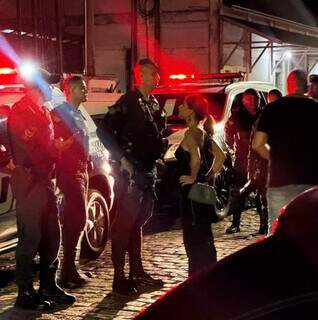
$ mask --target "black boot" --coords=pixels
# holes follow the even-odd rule
[[[42,288],[40,287],[39,291],[39,295],[45,299],[47,299],[52,300],[58,304],[72,304],[76,302],[76,297],[66,292],[57,285],[56,286],[56,283],[54,287],[46,288]]]
[[[49,300],[45,299],[40,295],[36,293],[36,291],[32,288],[27,289],[27,290],[19,288],[18,295],[18,296],[15,303],[15,307],[28,310],[49,310],[53,309],[55,305],[54,301]]]
[[[80,274],[75,262],[79,260],[79,251],[78,244],[81,238],[81,233],[73,233],[67,234],[64,231],[63,236],[63,261],[61,271],[61,279],[59,284],[64,288],[70,289],[74,289],[82,287],[87,284],[87,277]]]
[[[150,289],[161,288],[163,285],[163,281],[160,279],[155,279],[145,272],[142,263],[141,253],[142,241],[142,227],[136,227],[133,231],[130,239],[128,249],[130,269],[129,279],[136,287],[140,291],[144,291]]]
[[[268,232],[268,212],[267,208],[263,208],[261,212],[260,213],[260,221],[259,234],[266,235]]]
[[[237,210],[233,212],[233,218],[231,226],[230,226],[226,229],[226,233],[229,234],[237,233],[240,232],[240,227],[241,211]]]
[[[237,233],[241,231],[240,230],[239,224],[236,224],[232,223],[231,226],[230,226],[226,229],[226,233],[229,234]]]
[[[45,272],[41,272],[40,277],[40,282],[39,295],[45,300],[52,300],[56,303],[59,304],[73,304],[76,300],[75,296],[65,292],[64,290],[57,285],[56,280],[56,268],[50,268]]]
[[[77,269],[74,263],[70,262],[69,264],[67,261],[63,263],[63,265],[61,273],[61,278],[59,283],[61,287],[68,289],[73,289],[80,288],[86,285],[88,281],[87,277],[80,274]]]
[[[127,279],[126,278],[124,273],[123,268],[115,268],[113,283],[112,288],[113,288],[113,292],[122,295],[129,296],[133,296],[138,294],[137,290],[134,286],[132,282]]]
[[[153,278],[152,276],[144,271],[141,260],[137,261],[134,261],[130,263],[130,269],[129,280],[135,285],[138,290],[143,291],[149,289],[155,289],[163,287],[164,284],[162,280]]]

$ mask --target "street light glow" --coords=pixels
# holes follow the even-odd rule
[[[291,59],[292,55],[291,51],[287,51],[285,55],[286,57],[286,59]]]

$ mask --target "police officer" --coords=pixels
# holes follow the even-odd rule
[[[135,88],[121,97],[115,105],[111,107],[98,127],[97,134],[117,162],[120,173],[121,187],[117,194],[118,196],[117,216],[112,227],[112,258],[114,269],[113,291],[121,294],[128,295],[136,293],[136,289],[141,291],[149,287],[159,287],[163,285],[162,280],[153,278],[144,271],[141,255],[142,227],[152,214],[154,199],[154,190],[156,175],[155,161],[161,157],[163,150],[163,143],[161,132],[165,128],[166,118],[165,112],[160,107],[156,99],[151,95],[151,91],[157,86],[160,79],[158,67],[149,59],[142,59],[134,68],[135,82]],[[125,263],[125,256],[128,251],[130,268],[129,279],[125,277],[124,269]]]
[[[259,110],[260,98],[258,92],[253,89],[247,89],[242,96],[238,96],[238,100],[233,105],[232,114],[225,126],[225,141],[233,152],[234,156],[234,173],[233,189],[231,195],[230,202],[229,215],[233,214],[233,220],[231,226],[226,229],[226,233],[235,233],[240,231],[240,220],[241,214],[244,208],[245,197],[240,194],[240,189],[244,186],[247,181],[247,175],[248,155],[250,143],[250,134],[251,136],[253,126],[259,115]]]
[[[88,130],[85,123],[85,119],[79,109],[80,104],[86,101],[87,97],[87,88],[83,79],[79,76],[70,76],[64,80],[64,90],[67,101],[54,109],[52,113],[54,124],[56,138],[63,141],[67,140],[70,144],[68,148],[60,152],[57,167],[57,184],[64,196],[62,237],[63,243],[63,262],[61,272],[61,285],[65,288],[75,288],[83,286],[87,281],[86,277],[80,274],[76,266],[76,261],[79,254],[79,246],[87,218],[86,208],[87,204],[88,178],[89,142]]]
[[[56,152],[61,144],[55,144],[52,121],[48,110],[42,106],[44,102],[51,99],[51,89],[38,72],[25,82],[26,94],[22,99],[13,105],[8,121],[8,129],[11,145],[11,150],[15,167],[12,173],[11,182],[14,195],[16,199],[16,210],[18,234],[18,243],[16,251],[16,280],[19,290],[15,306],[27,309],[47,308],[52,307],[54,301],[58,303],[71,303],[75,302],[75,297],[64,292],[56,283],[56,272],[58,265],[58,253],[60,242],[60,233],[56,198],[52,181]],[[40,256],[40,288],[38,294],[33,287],[33,260],[38,252]]]

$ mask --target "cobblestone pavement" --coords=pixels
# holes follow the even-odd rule
[[[169,289],[187,278],[187,260],[183,246],[181,230],[174,230],[150,235],[144,238],[144,253],[145,269],[155,276],[164,279],[165,285],[161,290],[143,294],[131,300],[113,295],[111,289],[113,271],[111,266],[109,244],[99,260],[88,262],[82,266],[82,270],[91,272],[95,275],[84,289],[78,289],[71,292],[77,296],[77,302],[69,308],[56,310],[51,313],[44,313],[18,310],[13,307],[17,292],[14,282],[14,255],[10,254],[0,257],[0,319],[20,320],[43,319],[70,319],[74,320],[85,319],[122,319],[132,319],[134,314],[151,303]],[[213,226],[215,239],[219,260],[228,255],[252,243],[257,239],[258,217],[254,211],[250,210],[244,214],[242,218],[241,233],[232,235],[223,234],[229,222],[229,218]]]

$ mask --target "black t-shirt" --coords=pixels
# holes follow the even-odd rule
[[[257,131],[265,132],[268,136],[268,142],[271,148],[270,155],[269,187],[277,187],[292,184],[318,184],[318,103],[311,98],[291,96],[286,96],[266,106],[259,120],[257,127]]]

